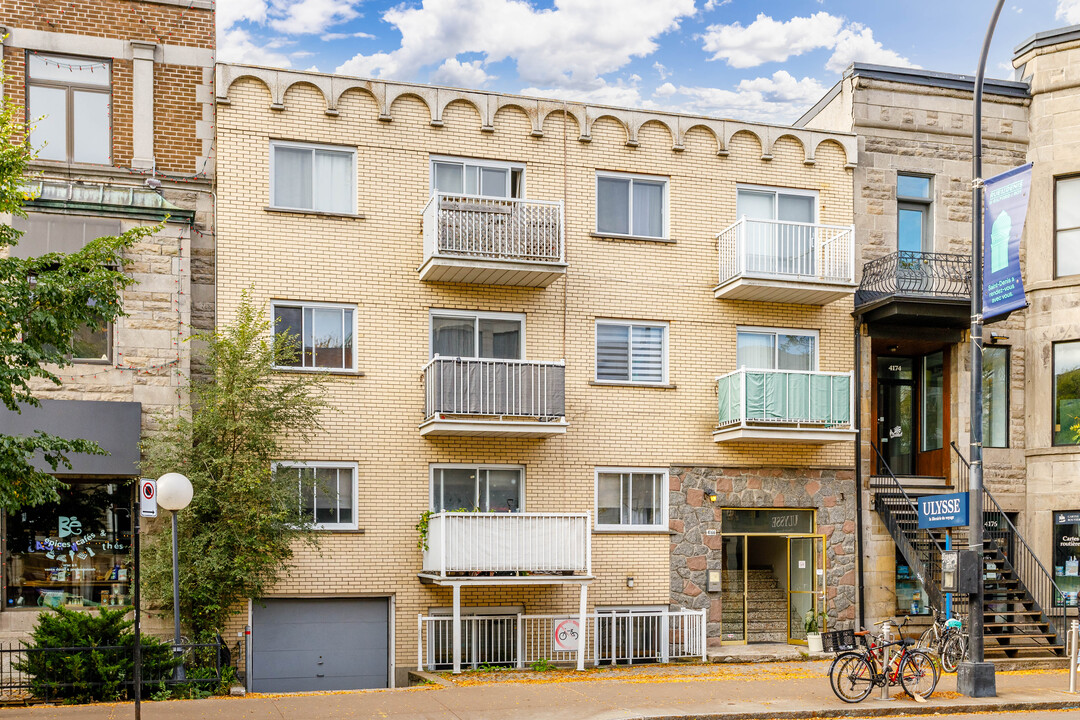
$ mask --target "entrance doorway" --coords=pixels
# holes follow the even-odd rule
[[[880,452],[888,466],[895,475],[915,475],[915,445],[914,441],[915,421],[915,385],[913,369],[914,362],[912,358],[889,357],[879,358],[878,379],[878,436]],[[887,469],[879,467],[878,472],[884,474]]]
[[[949,349],[940,343],[906,340],[887,345],[875,339],[873,369],[874,396],[872,426],[876,434],[871,437],[881,455],[875,453],[876,475],[888,475],[890,471],[899,478],[915,476],[919,477],[947,479],[949,475],[950,400]]]
[[[740,644],[762,642],[806,644],[805,619],[808,613],[817,613],[824,609],[825,589],[825,555],[824,536],[815,534],[815,510],[775,509],[727,509],[723,511],[721,562],[723,588],[722,595],[721,638],[724,644]]]

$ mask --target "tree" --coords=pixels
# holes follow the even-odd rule
[[[50,253],[28,259],[8,256],[22,233],[9,225],[0,224],[0,283],[0,403],[9,410],[19,412],[21,404],[40,405],[33,392],[34,378],[61,385],[55,370],[72,364],[68,355],[75,333],[85,326],[102,327],[122,316],[122,290],[135,281],[122,271],[127,262],[123,252],[158,229],[154,227],[138,227],[119,236],[97,238],[74,254]],[[62,464],[70,468],[68,453],[106,454],[96,443],[38,432],[30,436],[10,436],[0,430],[0,510],[9,511],[58,500],[58,490],[66,487],[60,480],[31,464],[38,451],[54,471]],[[0,107],[0,212],[26,218],[23,204],[29,199],[22,184],[32,152],[19,138],[22,131],[15,107],[5,101]]]
[[[281,333],[271,334],[265,311],[255,308],[245,292],[233,324],[216,332],[196,335],[192,339],[202,343],[208,378],[191,381],[191,405],[180,418],[163,420],[163,430],[144,442],[144,472],[155,477],[166,472],[183,472],[191,481],[194,492],[191,504],[183,511],[179,525],[180,607],[196,638],[219,632],[239,602],[263,596],[285,570],[298,540],[317,544],[309,518],[300,517],[297,473],[273,473],[272,463],[283,458],[282,437],[305,440],[318,428],[319,415],[326,407],[320,382],[309,375],[276,373],[274,367],[288,364],[296,352],[296,337]],[[171,528],[160,522],[150,533],[144,564],[144,587],[151,601],[172,604]]]

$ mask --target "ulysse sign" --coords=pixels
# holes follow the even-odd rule
[[[918,498],[918,525],[919,529],[962,526],[967,525],[969,516],[967,493],[947,494],[926,496]]]

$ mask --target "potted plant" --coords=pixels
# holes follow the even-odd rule
[[[823,652],[822,640],[820,632],[820,628],[824,625],[826,618],[826,613],[822,610],[815,612],[812,608],[804,615],[804,627],[806,634],[809,652],[814,653],[819,653]]]

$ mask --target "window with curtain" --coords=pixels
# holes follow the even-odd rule
[[[983,371],[982,386],[984,410],[983,415],[983,446],[988,447],[1009,447],[1009,348],[986,346],[983,351]]]
[[[1055,179],[1055,277],[1061,277],[1080,274],[1080,176]]]
[[[816,272],[815,241],[815,228],[807,226],[816,222],[817,195],[792,190],[761,188],[738,188],[736,198],[736,214],[739,219],[745,219],[742,241],[745,245],[747,269],[751,271],[806,275],[812,275]]]
[[[596,209],[598,233],[663,239],[666,235],[666,194],[669,181],[664,178],[628,176],[602,173],[597,175]]]
[[[817,369],[817,334],[812,332],[749,328],[737,330],[736,364],[739,369],[813,371]]]
[[[483,512],[523,512],[524,492],[524,467],[483,466],[455,466],[433,466],[431,477],[431,511],[438,512],[461,510]]]
[[[431,182],[432,192],[492,198],[522,198],[524,171],[524,167],[490,161],[447,158],[432,159],[431,170]]]
[[[431,356],[494,359],[523,359],[524,317],[516,315],[493,313],[488,314],[454,313],[434,310],[431,314]]]
[[[944,353],[939,351],[922,357],[922,394],[921,451],[941,450],[944,443]]]
[[[281,366],[293,369],[328,370],[355,370],[354,306],[274,302],[272,308],[275,334],[288,334],[294,350],[292,357]]]
[[[277,463],[274,472],[280,477],[296,480],[299,500],[298,508],[301,521],[312,524],[316,530],[345,530],[357,528],[357,469],[354,464],[314,463]]]
[[[603,320],[596,323],[596,381],[649,384],[662,384],[667,382],[667,324],[651,324]]]
[[[1080,436],[1073,428],[1080,424],[1080,340],[1053,343],[1053,378],[1054,410],[1053,445],[1080,445]]]
[[[932,225],[932,193],[931,178],[926,176],[898,173],[896,190],[897,204],[897,250],[903,252],[930,252],[933,248]]]
[[[27,123],[30,127],[30,144],[38,152],[39,159],[111,165],[111,61],[103,59],[79,58],[27,51],[26,60]]]
[[[272,206],[284,209],[295,209],[337,213],[355,213],[355,150],[275,142],[271,144],[272,194]]]
[[[596,471],[596,524],[598,529],[646,529],[667,528],[667,472],[662,470],[640,469],[613,469],[603,468]]]

